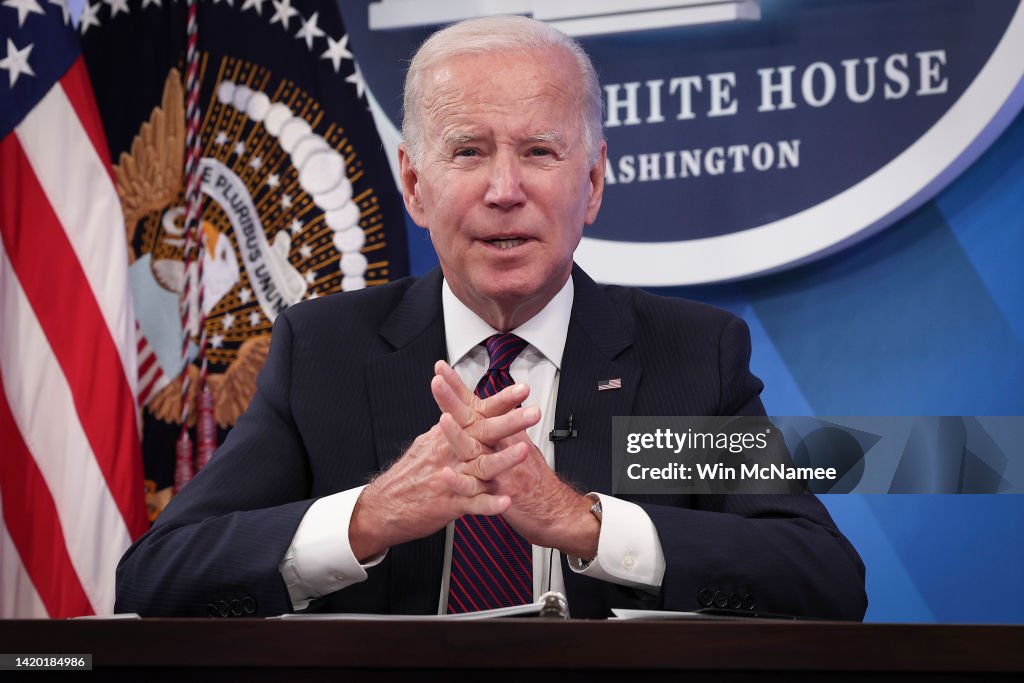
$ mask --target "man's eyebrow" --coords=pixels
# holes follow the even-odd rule
[[[448,149],[479,141],[482,138],[478,135],[464,131],[455,130],[445,134],[442,139],[443,140],[444,148]],[[564,135],[556,131],[546,131],[530,135],[525,138],[527,144],[543,143],[563,147],[567,146],[566,139]]]
[[[457,147],[478,140],[478,136],[464,131],[452,131],[443,135],[443,143],[445,148]]]
[[[547,143],[562,147],[566,146],[566,139],[561,133],[554,131],[546,131],[540,133],[534,134],[527,137],[527,141],[531,143]]]

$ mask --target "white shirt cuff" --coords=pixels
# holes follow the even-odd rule
[[[567,557],[570,568],[576,573],[617,584],[639,588],[659,589],[665,573],[665,559],[656,528],[647,513],[638,505],[608,495],[591,493],[600,499],[602,507],[602,517],[597,554],[592,561],[585,563],[578,558]]]
[[[307,511],[297,529],[292,541],[279,565],[279,570],[286,585],[294,610],[305,609],[311,600],[331,593],[367,579],[366,569],[380,563],[386,555],[386,551],[365,564],[360,564],[351,549],[348,529],[355,504],[364,487],[359,487],[320,498],[314,502]]]

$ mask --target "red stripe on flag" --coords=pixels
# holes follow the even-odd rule
[[[147,522],[142,497],[141,451],[136,430],[134,399],[117,349],[74,250],[39,184],[37,177],[15,135],[0,140],[0,165],[4,170],[5,182],[0,184],[0,234],[14,270],[67,379],[83,429],[113,497],[133,539],[146,530]]]
[[[60,80],[60,84],[69,100],[99,157],[110,174],[113,182],[114,178],[110,154],[102,122],[91,86],[83,57],[79,57]]]
[[[139,378],[145,375],[153,364],[156,362],[155,354],[149,354],[144,357],[139,367],[138,372]]]
[[[140,390],[138,400],[139,406],[143,406],[148,402],[149,398],[158,382],[163,376],[162,372],[155,372],[152,377],[146,385]]]
[[[0,460],[0,487],[3,491],[2,506],[8,532],[37,591],[51,618],[60,618],[93,614],[93,609],[79,579],[67,550],[60,522],[51,493],[13,418],[0,377],[0,440],[4,445],[4,453]]]

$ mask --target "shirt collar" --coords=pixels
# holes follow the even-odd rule
[[[536,349],[559,369],[565,344],[574,295],[573,281],[571,275],[564,285],[540,312],[519,327],[511,331]],[[445,279],[442,286],[442,303],[449,363],[453,366],[482,341],[498,332],[463,303],[455,296]]]

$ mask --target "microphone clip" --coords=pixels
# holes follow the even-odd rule
[[[577,437],[578,433],[574,423],[574,417],[571,413],[568,418],[567,429],[553,429],[549,434],[549,440],[552,442],[558,442]]]

